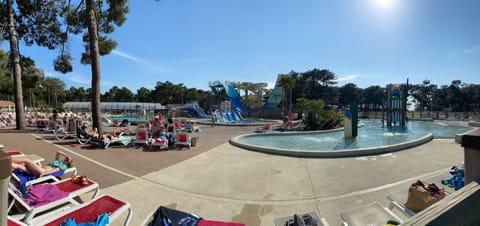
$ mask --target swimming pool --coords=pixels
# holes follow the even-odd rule
[[[147,122],[147,121],[144,117],[132,116],[124,116],[118,115],[114,116],[110,115],[111,116],[105,116],[105,118],[111,121],[114,119],[116,119],[120,122],[121,122],[125,119],[129,121],[129,122],[136,121],[143,122]]]
[[[433,122],[417,122],[411,121],[407,122],[406,128],[388,128],[382,125],[380,121],[372,120],[365,120],[360,122],[364,125],[358,129],[358,137],[355,139],[345,139],[343,129],[335,131],[327,131],[280,133],[251,134],[235,137],[230,140],[232,144],[245,148],[265,152],[291,155],[310,156],[336,156],[338,157],[345,156],[371,154],[376,154],[403,149],[422,144],[429,141],[433,138],[454,138],[455,134],[460,134],[470,131],[472,127],[441,124]]]

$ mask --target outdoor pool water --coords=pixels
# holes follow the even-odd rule
[[[372,120],[364,120],[360,122],[364,125],[358,128],[358,135],[357,139],[344,139],[344,130],[325,132],[310,132],[288,133],[269,133],[256,135],[252,134],[236,137],[232,143],[236,142],[248,146],[255,146],[261,149],[271,149],[313,152],[321,152],[342,151],[354,149],[368,149],[410,142],[432,134],[434,138],[454,138],[456,134],[462,134],[473,129],[470,127],[441,124],[433,122],[408,121],[405,129],[399,128],[388,128],[382,125],[380,121]]]
[[[116,119],[120,122],[121,122],[125,119],[129,121],[129,122],[136,121],[144,122],[148,121],[143,117],[133,116],[105,116],[105,118],[111,121],[114,119]]]

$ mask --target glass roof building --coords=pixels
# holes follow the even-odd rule
[[[149,111],[164,111],[168,110],[167,106],[163,105],[159,103],[134,102],[101,102],[101,111],[103,112],[132,111],[142,110]],[[65,110],[69,111],[78,112],[86,112],[91,111],[91,102],[66,102],[63,106]]]

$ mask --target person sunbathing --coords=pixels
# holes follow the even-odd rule
[[[155,138],[159,137],[159,135],[162,131],[163,133],[165,129],[162,123],[159,119],[158,117],[155,117],[153,122],[152,125],[152,137]]]
[[[88,130],[87,126],[84,125],[80,128],[82,128],[82,134],[87,137],[91,137],[97,139],[98,139],[99,136],[97,128],[95,128],[91,131]]]
[[[62,152],[58,151],[56,155],[56,160],[48,163],[48,165],[44,166],[40,166],[35,162],[27,158],[12,158],[12,169],[19,169],[30,175],[39,177],[57,172],[61,170],[64,170],[72,165],[73,159],[69,156]],[[64,156],[64,160],[59,160],[59,156]]]
[[[116,131],[114,129],[112,134],[108,133],[104,133],[102,136],[102,140],[100,141],[109,140],[115,140],[120,138],[124,133],[123,131],[121,132],[120,133],[117,137],[116,135]]]

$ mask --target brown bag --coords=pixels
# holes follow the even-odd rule
[[[421,211],[445,197],[445,193],[444,193],[443,189],[438,188],[434,183],[430,184],[427,186],[419,180],[412,184],[409,188],[408,198],[405,207],[415,212]]]

